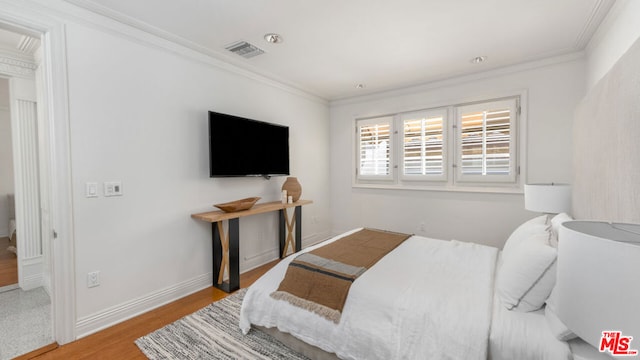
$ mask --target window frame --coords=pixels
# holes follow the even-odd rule
[[[351,175],[353,188],[372,189],[434,191],[490,193],[519,194],[523,192],[523,185],[527,176],[526,160],[527,156],[527,89],[522,89],[492,96],[467,98],[456,102],[451,101],[435,103],[430,106],[404,111],[389,112],[384,115],[353,118],[354,124],[351,138],[353,143],[352,162],[353,169]],[[459,181],[457,168],[458,148],[457,117],[456,108],[478,104],[497,102],[505,100],[515,100],[516,104],[515,116],[511,119],[511,123],[515,125],[510,141],[514,144],[513,155],[514,162],[512,167],[513,181],[493,181],[493,178]],[[426,177],[413,179],[403,176],[403,150],[404,134],[402,116],[406,114],[435,111],[440,109],[447,111],[447,116],[445,130],[447,134],[444,146],[446,153],[445,179],[439,179]],[[390,175],[383,178],[379,177],[366,177],[358,176],[358,169],[359,165],[357,157],[358,143],[357,134],[358,130],[357,126],[359,121],[392,117],[392,144],[390,158]]]
[[[395,175],[394,168],[394,142],[395,144],[394,128],[395,120],[393,116],[380,116],[356,120],[356,145],[355,143],[356,151],[356,177],[358,180],[371,181],[389,181],[393,180]],[[364,126],[381,124],[384,123],[389,123],[389,142],[388,146],[389,150],[389,173],[385,175],[380,175],[362,174],[360,170],[361,168],[361,145],[362,144],[360,127]]]
[[[399,136],[399,144],[398,149],[400,170],[399,175],[401,180],[406,181],[446,182],[448,179],[449,161],[448,157],[449,153],[448,149],[449,145],[449,108],[435,108],[433,109],[427,109],[399,114],[398,125],[402,130]],[[414,175],[406,174],[405,165],[406,153],[404,145],[406,136],[405,127],[405,121],[415,119],[416,117],[429,118],[433,118],[442,117],[442,145],[441,149],[442,153],[442,174],[424,174]]]
[[[518,159],[518,136],[518,112],[519,102],[517,98],[513,98],[479,102],[471,104],[466,104],[455,106],[454,110],[455,114],[455,158],[454,162],[455,174],[454,181],[457,183],[471,183],[482,184],[487,183],[491,184],[516,183],[517,179]],[[491,107],[506,108],[510,110],[510,149],[509,151],[510,157],[509,174],[503,175],[492,175],[488,174],[476,175],[463,173],[462,158],[462,112],[476,112],[483,111]]]

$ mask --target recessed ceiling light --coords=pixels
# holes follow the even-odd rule
[[[269,34],[265,34],[264,37],[265,41],[275,44],[282,43],[283,41],[283,39],[281,35],[273,33],[267,33]]]
[[[358,84],[356,84],[355,87],[357,89],[364,89],[366,86],[364,84],[360,83]]]
[[[471,59],[470,62],[475,64],[479,64],[483,62],[487,59],[487,56],[478,56]]]

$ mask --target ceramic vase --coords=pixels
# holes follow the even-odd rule
[[[282,190],[286,190],[288,196],[292,196],[292,198],[293,202],[297,202],[300,197],[302,192],[302,190],[301,186],[296,177],[287,177],[287,178],[282,187]]]

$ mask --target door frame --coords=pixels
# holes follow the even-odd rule
[[[41,39],[42,60],[41,58],[42,76],[35,82],[41,89],[43,109],[46,115],[47,132],[40,143],[46,147],[49,156],[39,160],[46,162],[51,173],[41,180],[50,193],[51,229],[43,229],[43,234],[48,232],[52,239],[50,251],[53,329],[54,339],[61,345],[75,340],[76,314],[74,244],[73,231],[72,185],[71,168],[67,70],[65,24],[52,16],[43,14],[36,4],[25,2],[18,6],[12,2],[1,1],[4,9],[0,14],[0,21],[4,28]]]

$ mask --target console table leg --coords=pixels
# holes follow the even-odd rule
[[[232,292],[239,288],[239,219],[230,219],[228,222],[228,234],[225,235],[222,221],[212,223],[213,241],[213,285],[227,292]],[[224,277],[225,269],[229,277],[229,282],[224,282]]]
[[[240,276],[239,269],[239,218],[228,220],[229,224],[228,233],[229,231],[229,249],[228,253],[229,267],[229,288],[228,292],[234,291],[240,288],[239,283]]]
[[[286,250],[286,241],[285,243],[286,235],[286,230],[285,226],[287,220],[285,220],[286,214],[284,209],[281,209],[278,211],[279,215],[279,255],[281,259],[284,258],[284,254]]]
[[[281,210],[280,209],[279,232],[280,254],[280,258],[286,257],[290,247],[292,248],[292,254],[301,250],[301,206],[296,206],[294,212],[293,216],[290,220],[286,208]]]
[[[301,249],[302,227],[301,206],[296,206],[295,208],[294,221],[296,223],[295,236],[295,252],[299,252]]]
[[[228,275],[230,273],[229,266],[229,238],[224,232],[223,222],[221,221],[217,223],[217,227],[220,239],[222,252],[221,250],[222,258],[221,263],[219,269],[219,274],[217,280],[217,284],[222,284],[223,282],[225,271],[225,269]]]
[[[212,241],[213,263],[213,285],[220,288],[221,282],[218,285],[218,279],[223,276],[224,270],[222,267],[223,263],[223,252],[221,236],[219,229],[222,224],[221,220],[220,222],[212,222]]]

